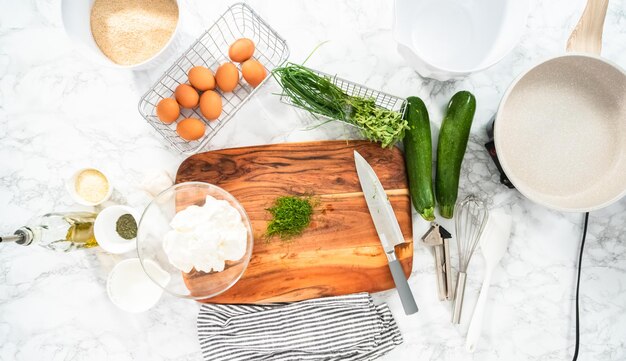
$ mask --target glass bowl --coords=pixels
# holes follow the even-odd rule
[[[219,187],[208,183],[198,182],[186,182],[172,186],[158,195],[146,208],[139,222],[137,237],[137,249],[138,255],[145,272],[153,281],[167,292],[178,297],[192,299],[207,299],[218,295],[229,289],[240,279],[248,265],[253,250],[253,234],[249,219],[243,207],[231,194]],[[220,200],[225,200],[238,211],[246,229],[247,235],[247,242],[244,256],[236,261],[226,261],[224,270],[219,272],[206,272],[198,271],[194,268],[188,273],[183,272],[171,264],[163,247],[163,240],[166,234],[172,229],[170,223],[176,213],[192,205],[203,206],[208,195]],[[171,277],[163,277],[163,272],[168,273]]]

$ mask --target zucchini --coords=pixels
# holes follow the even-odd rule
[[[419,97],[408,97],[404,117],[408,124],[408,128],[404,137],[405,159],[409,183],[409,190],[413,206],[420,215],[427,221],[433,221],[435,218],[434,212],[435,200],[433,189],[432,164],[432,145],[429,116],[424,102]]]
[[[465,153],[472,123],[476,107],[476,101],[474,95],[467,91],[460,91],[453,96],[449,102],[446,114],[442,122],[438,142],[436,177],[436,198],[439,205],[440,214],[445,218],[452,218],[455,204],[458,194],[458,188],[461,166]]]

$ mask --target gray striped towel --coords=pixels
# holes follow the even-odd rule
[[[326,361],[343,360],[373,360],[388,352],[403,341],[400,332],[390,311],[386,304],[375,305],[370,295],[365,293],[315,299],[285,304],[253,305],[234,305],[202,304],[198,318],[198,333],[203,356],[205,361],[270,360],[293,361],[300,360],[322,360]]]

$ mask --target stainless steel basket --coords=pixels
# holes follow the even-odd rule
[[[334,84],[344,91],[347,95],[374,99],[376,106],[389,110],[399,112],[403,117],[406,107],[406,100],[402,98],[386,93],[369,88],[364,86],[311,68],[306,68],[319,75],[328,78]],[[293,103],[289,97],[283,92],[281,95],[281,101],[284,103],[303,109],[303,108]],[[335,119],[351,126],[359,128],[357,126],[342,119]],[[316,117],[321,118],[329,119],[329,117],[317,113],[313,113]]]
[[[233,5],[179,58],[141,99],[139,103],[139,110],[142,116],[177,150],[186,154],[193,154],[204,148],[217,133],[270,76],[271,71],[285,62],[289,55],[289,51],[285,40],[273,29],[249,6],[243,3],[238,3]],[[253,88],[241,79],[235,91],[228,93],[222,93],[223,111],[218,119],[210,121],[203,117],[198,109],[181,109],[181,115],[179,119],[193,117],[200,119],[205,122],[207,128],[203,137],[198,140],[189,142],[179,137],[176,131],[176,122],[168,125],[160,121],[156,115],[156,104],[163,98],[172,97],[175,89],[179,84],[188,82],[187,73],[191,67],[201,65],[215,71],[220,64],[229,61],[228,54],[228,48],[235,40],[243,37],[253,39],[256,46],[254,57],[268,70],[268,76],[257,88]]]

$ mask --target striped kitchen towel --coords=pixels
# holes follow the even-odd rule
[[[322,360],[326,361],[343,360],[373,360],[388,352],[403,341],[400,332],[390,311],[386,304],[375,305],[370,295],[366,293],[315,299],[293,303],[261,305],[236,305],[202,304],[198,318],[198,333],[203,356],[205,361],[272,360],[290,361],[303,360]]]

